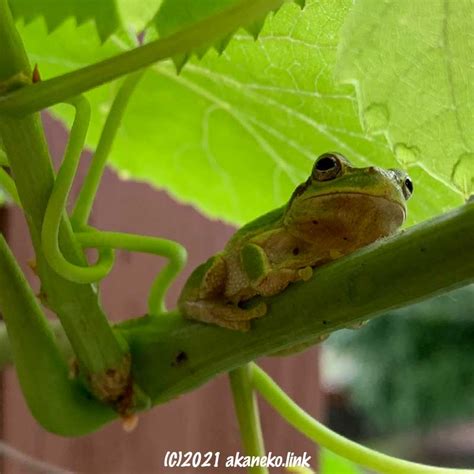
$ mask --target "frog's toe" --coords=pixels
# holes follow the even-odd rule
[[[233,306],[231,310],[226,314],[225,319],[231,321],[246,321],[264,316],[267,311],[267,306],[265,302],[261,302],[253,307],[243,309],[237,306]]]
[[[219,325],[228,329],[230,329],[245,332],[249,331],[251,326],[250,321],[234,321],[226,320],[219,323]]]
[[[250,320],[263,316],[267,310],[267,305],[262,302],[255,306],[247,309],[241,308],[234,304],[230,303],[201,300],[196,301],[188,301],[180,305],[184,315],[188,318],[197,320],[201,322],[215,324],[227,328],[236,330],[247,331],[250,327]]]
[[[309,266],[308,266],[298,270],[298,275],[303,281],[307,281],[311,278],[313,273],[313,269]]]
[[[248,319],[253,319],[262,317],[263,316],[267,313],[268,307],[266,303],[262,302],[261,302],[252,308],[246,310],[246,311],[250,311],[250,318]]]

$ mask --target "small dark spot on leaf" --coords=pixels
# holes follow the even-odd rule
[[[346,241],[349,239],[347,237],[343,237],[343,240]]]
[[[179,366],[186,362],[188,359],[187,353],[183,351],[179,351],[181,352],[178,352],[172,364],[172,366]]]
[[[315,220],[314,220],[311,222],[315,225],[319,224],[319,221]]]
[[[298,255],[300,251],[298,247],[294,247],[292,251],[293,255]]]
[[[329,324],[329,321],[325,320],[324,321],[323,319],[322,324],[325,325]]]

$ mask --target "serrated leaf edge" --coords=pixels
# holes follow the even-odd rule
[[[220,55],[224,52],[230,41],[237,31],[237,30],[232,33],[227,35],[223,38],[217,40],[210,44],[200,45],[192,49],[185,55],[180,55],[173,58],[177,73],[179,74],[188,61],[195,55],[198,59],[202,59],[207,52],[212,48]],[[276,8],[270,11],[262,18],[255,20],[248,25],[242,25],[242,28],[250,34],[256,40],[257,40],[268,16],[278,12],[285,3],[295,3],[302,9],[304,9],[306,5],[306,0],[283,0],[281,4]]]

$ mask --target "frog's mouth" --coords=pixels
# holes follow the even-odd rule
[[[284,223],[290,232],[309,242],[317,243],[320,247],[337,244],[342,248],[356,248],[383,237],[393,234],[404,222],[406,215],[406,207],[394,196],[354,191],[330,192],[305,198],[296,205],[291,206],[285,216]]]
[[[355,236],[360,233],[372,233],[380,236],[389,235],[402,225],[406,217],[406,209],[402,202],[394,195],[367,193],[356,191],[343,191],[322,194],[305,198],[296,205],[292,206],[287,212],[285,219],[286,224],[307,234],[319,233],[323,232],[332,235],[341,233]]]
[[[398,200],[385,194],[380,194],[366,193],[359,191],[335,191],[322,194],[306,197],[308,198],[303,199],[303,202],[310,201],[321,200],[322,203],[325,199],[323,198],[335,198],[336,201],[338,197],[345,199],[351,199],[352,196],[356,198],[360,196],[368,200],[382,200],[386,202],[397,206],[402,213],[403,217],[402,221],[404,221],[406,217],[406,206],[404,205]]]

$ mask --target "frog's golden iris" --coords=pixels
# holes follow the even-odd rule
[[[217,324],[230,329],[249,330],[250,320],[264,315],[266,311],[265,302],[249,309],[242,309],[238,304],[257,295],[269,296],[281,292],[292,282],[310,278],[314,268],[350,253],[359,248],[396,231],[406,218],[406,201],[413,193],[413,185],[404,171],[374,167],[355,168],[340,153],[325,153],[316,160],[309,178],[295,189],[287,204],[251,222],[240,229],[230,240],[223,251],[196,268],[188,280],[179,298],[178,305],[184,316],[204,322]]]

